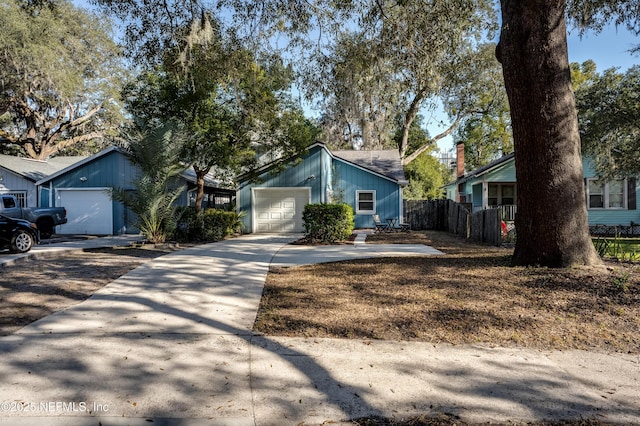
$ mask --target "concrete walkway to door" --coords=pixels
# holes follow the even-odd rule
[[[86,301],[36,322],[12,335],[0,338],[0,425],[10,425],[274,425],[321,424],[368,416],[405,417],[421,414],[449,413],[469,422],[496,422],[591,418],[631,424],[640,420],[640,359],[634,354],[601,354],[578,351],[550,352],[470,346],[435,345],[427,343],[257,336],[252,329],[269,266],[283,259],[307,263],[310,253],[320,262],[322,249],[306,251],[287,245],[298,236],[251,235],[183,250],[152,260],[108,285]],[[368,247],[343,246],[345,255]]]

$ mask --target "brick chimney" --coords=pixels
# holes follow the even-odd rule
[[[458,142],[456,146],[456,175],[458,179],[464,176],[465,172],[464,146],[464,142]]]

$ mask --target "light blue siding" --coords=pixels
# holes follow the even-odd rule
[[[9,170],[0,167],[0,174],[3,178],[0,182],[0,193],[11,193],[20,192],[25,194],[25,207],[37,207],[37,199],[36,188],[33,181],[31,181]]]
[[[636,209],[588,209],[588,219],[589,225],[629,225],[632,223],[640,223],[640,211],[637,204],[640,202],[640,179],[635,178]],[[597,173],[592,161],[587,158],[583,158],[583,171],[585,179],[597,178]]]
[[[482,181],[494,183],[516,182],[515,160],[509,159],[505,164],[498,168],[474,177],[469,178],[464,184],[464,192],[472,195],[472,200],[474,209],[481,208],[482,204],[481,194],[478,189],[482,187]],[[629,225],[631,222],[636,223],[640,223],[640,212],[639,208],[640,200],[640,179],[635,177],[636,209],[588,209],[588,219],[589,225],[595,225],[599,224],[610,225]],[[583,172],[585,180],[598,177],[592,161],[589,158],[583,157]],[[450,183],[445,187],[448,199],[455,199],[456,190],[456,183]]]
[[[251,188],[272,188],[311,187],[311,203],[317,203],[326,202],[326,193],[325,189],[327,164],[330,160],[326,152],[319,147],[315,147],[300,159],[290,162],[283,170],[277,169],[267,170],[260,174],[256,183],[241,181],[237,194],[238,211],[242,214],[242,221],[246,230],[251,230],[253,225],[251,212],[252,206]]]
[[[375,212],[383,221],[387,218],[400,219],[401,190],[397,183],[390,181],[338,159],[334,161],[334,179],[336,186],[342,190],[343,200],[345,203],[351,205],[356,213],[355,218],[355,228],[375,228],[374,222],[371,214],[357,214],[356,197],[356,191],[364,190],[368,191],[375,190],[376,194]]]
[[[493,170],[488,173],[491,182],[515,182],[516,180],[515,161],[508,161],[503,165]]]
[[[264,171],[256,184],[241,179],[237,194],[237,203],[239,212],[243,213],[242,221],[247,231],[253,230],[252,217],[252,188],[278,188],[311,187],[311,203],[345,202],[356,210],[356,191],[363,190],[376,190],[376,213],[384,220],[388,218],[400,219],[401,203],[401,190],[398,183],[342,160],[331,156],[326,149],[319,145],[311,148],[308,153],[298,160],[290,162],[284,169],[273,169]],[[375,228],[371,214],[355,214],[355,227],[360,228]]]

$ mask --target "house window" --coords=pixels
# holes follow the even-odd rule
[[[11,195],[15,197],[19,204],[19,206],[23,208],[26,207],[26,192],[20,191],[18,192],[2,192],[3,195]],[[7,208],[6,204],[4,208]],[[15,208],[15,205],[11,206]],[[12,204],[14,204],[13,201]]]
[[[489,184],[488,188],[487,201],[488,206],[509,205],[515,205],[515,184]]]
[[[502,194],[502,199],[501,204],[504,205],[514,205],[515,203],[515,190],[514,185],[503,185],[501,186]]]
[[[488,205],[491,206],[497,206],[498,204],[498,185],[494,185],[490,184],[488,188]]]
[[[356,214],[375,214],[376,210],[376,204],[375,200],[376,192],[374,191],[356,191]]]
[[[589,209],[627,209],[626,201],[627,197],[626,195],[627,187],[625,180],[615,180],[607,182],[595,179],[589,179],[587,183],[587,200]]]

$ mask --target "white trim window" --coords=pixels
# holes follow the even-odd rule
[[[587,205],[588,209],[627,209],[627,184],[626,180],[619,180],[605,181],[597,179],[587,179]]]
[[[376,190],[357,190],[356,193],[356,214],[376,214]]]

